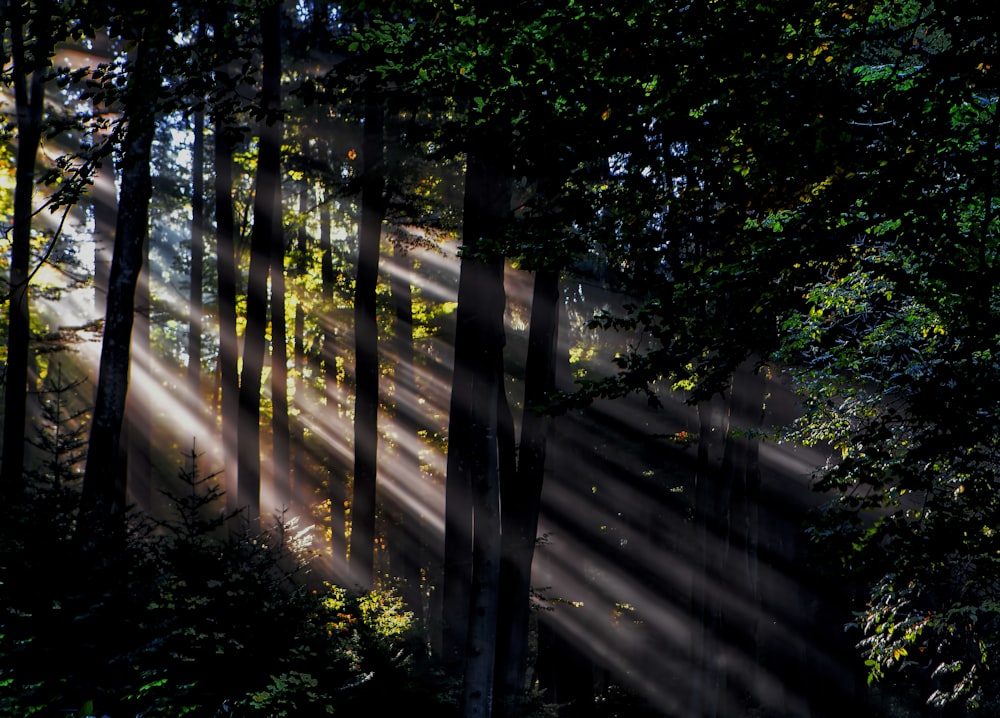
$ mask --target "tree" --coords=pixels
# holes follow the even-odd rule
[[[995,35],[981,33],[987,10],[943,2],[926,9],[907,3],[881,6],[844,24],[840,47],[853,53],[854,85],[860,99],[851,123],[867,155],[844,169],[851,173],[855,208],[839,217],[855,240],[844,252],[837,274],[805,286],[806,308],[786,316],[782,359],[794,363],[805,393],[807,413],[795,434],[804,441],[830,441],[841,454],[820,485],[839,494],[828,516],[813,529],[817,540],[845,558],[853,576],[861,576],[871,590],[856,619],[871,681],[899,671],[910,674],[933,707],[991,705],[995,691],[987,648],[997,640],[998,615],[993,602],[996,587],[987,569],[996,542],[991,528],[997,515],[995,441],[998,431],[991,398],[995,381],[996,269],[997,86],[990,59],[998,48]]]
[[[281,219],[276,213],[280,205],[281,124],[280,119],[280,43],[281,7],[274,2],[261,10],[260,26],[263,40],[262,51],[263,72],[258,120],[260,121],[256,192],[254,200],[254,221],[251,240],[243,362],[239,387],[239,413],[238,436],[239,452],[237,491],[238,509],[246,511],[245,518],[251,524],[260,520],[260,396],[264,354],[268,297],[268,275],[272,257],[282,243]]]
[[[350,553],[350,568],[353,579],[362,589],[370,590],[373,586],[376,503],[376,457],[378,441],[377,423],[379,399],[378,325],[376,315],[376,295],[382,228],[385,215],[384,144],[384,107],[377,97],[366,95],[364,109],[363,162],[358,239],[359,246],[355,284],[355,336],[356,382],[354,446],[355,450]]]
[[[205,129],[205,112],[199,108],[193,112],[192,123],[193,138],[192,149],[192,177],[191,200],[192,221],[191,226],[191,250],[188,355],[188,386],[194,401],[201,401],[203,308],[205,237],[205,173],[204,169],[205,151],[204,139]],[[205,21],[202,17],[198,24],[198,37],[203,39],[205,31]]]
[[[97,395],[88,446],[88,456],[83,485],[83,510],[105,517],[119,516],[125,509],[125,479],[120,462],[120,440],[127,393],[131,335],[136,289],[142,264],[142,253],[148,225],[148,206],[151,193],[150,159],[161,80],[159,68],[165,43],[160,35],[165,30],[163,18],[153,13],[138,30],[145,33],[138,43],[135,63],[124,100],[127,125],[122,144],[122,178],[115,248],[110,274]]]
[[[560,301],[559,273],[551,268],[542,268],[535,274],[526,364],[524,408],[515,474],[501,472],[502,518],[502,554],[499,579],[500,590],[498,624],[497,666],[494,704],[499,715],[516,715],[519,700],[525,690],[529,645],[531,587],[531,568],[537,536],[548,440],[554,418],[544,410],[555,388]]]
[[[2,467],[0,471],[0,493],[16,494],[22,485],[24,468],[28,373],[28,361],[30,346],[29,293],[28,289],[31,251],[31,236],[36,159],[43,130],[43,101],[53,38],[46,31],[50,20],[48,8],[40,8],[18,1],[11,4],[10,16],[11,56],[18,134],[9,287],[6,299],[10,308],[7,341],[7,361],[5,381]],[[34,43],[26,36],[30,30],[39,40]]]
[[[240,416],[236,306],[237,269],[233,199],[233,154],[235,139],[229,115],[219,102],[212,116],[215,132],[213,165],[214,169],[215,225],[219,347],[218,352],[222,455],[229,470],[224,477],[227,514],[231,515],[238,510],[237,468],[239,459],[238,425]],[[235,83],[227,68],[229,52],[232,44],[227,33],[227,14],[223,3],[214,8],[211,20],[218,53],[215,58],[214,78],[223,92],[231,92]]]

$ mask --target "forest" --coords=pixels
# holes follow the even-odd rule
[[[1000,716],[1000,221],[999,14],[987,0],[506,0],[160,0],[0,0],[3,65],[0,104],[0,718],[257,718],[421,714],[458,718],[874,718]]]

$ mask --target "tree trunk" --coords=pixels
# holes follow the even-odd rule
[[[13,78],[18,135],[15,176],[13,225],[11,239],[8,342],[5,380],[2,467],[0,471],[0,492],[9,496],[18,493],[23,486],[30,335],[28,282],[31,250],[30,243],[31,233],[34,175],[42,128],[44,69],[30,69],[24,45],[24,24],[20,18],[21,4],[14,2],[11,25]]]
[[[412,284],[413,261],[406,247],[397,242],[393,249],[393,270],[390,274],[390,290],[394,313],[394,346],[395,414],[397,430],[412,438],[416,437],[415,413],[417,394],[414,366]],[[423,603],[421,565],[424,544],[421,517],[408,510],[406,503],[393,501],[389,520],[394,534],[386,539],[390,558],[389,565],[394,576],[400,580],[402,596],[417,622],[423,619]],[[397,459],[399,480],[404,486],[423,481],[417,451],[408,450],[404,442],[400,442]]]
[[[127,476],[127,487],[131,501],[148,510],[152,508],[151,474],[152,470],[151,450],[152,412],[155,406],[133,391],[127,396],[125,417],[126,429],[125,435],[126,455],[123,470]],[[149,280],[149,240],[148,235],[143,243],[143,260],[136,292],[131,359],[132,375],[155,381],[157,367],[153,365],[150,336],[151,294]]]
[[[718,715],[727,690],[720,632],[722,617],[722,601],[714,584],[724,552],[721,530],[729,521],[723,514],[728,510],[721,498],[724,479],[725,440],[729,430],[729,402],[723,396],[698,404],[699,430],[693,513],[693,526],[700,553],[700,565],[694,568],[691,607],[693,619],[692,662],[695,679],[691,681],[692,695],[691,716],[699,718],[714,718]]]
[[[281,124],[272,114],[280,110],[280,3],[267,5],[262,13],[263,59],[261,100],[264,113],[260,128],[254,218],[251,240],[243,363],[240,379],[239,394],[237,507],[245,512],[244,520],[252,525],[259,522],[261,469],[260,442],[260,398],[266,339],[267,298],[267,282],[272,253],[279,223],[275,213],[278,207],[281,135]]]
[[[81,510],[106,517],[120,515],[125,505],[125,478],[119,465],[121,431],[128,387],[131,333],[134,320],[135,293],[142,264],[143,248],[148,226],[148,207],[151,194],[150,158],[155,126],[154,105],[160,84],[157,51],[146,42],[139,42],[126,109],[128,125],[122,150],[122,180],[114,255],[110,272],[106,313],[95,408],[93,414],[83,486]]]
[[[104,317],[106,310],[106,303],[111,261],[113,253],[117,215],[117,192],[113,162],[113,156],[109,149],[95,168],[91,193],[93,203],[94,225],[94,309],[97,317]],[[106,31],[97,29],[95,35],[93,50],[96,62],[111,62],[110,40]],[[105,130],[98,133],[98,147],[110,142],[110,133]],[[102,112],[110,112],[108,108],[95,104],[93,108],[95,114]]]
[[[327,311],[322,321],[322,359],[325,401],[328,413],[332,414],[336,406],[336,416],[340,416],[337,356],[337,327],[333,320],[335,301],[335,280],[331,234],[330,195],[326,192],[320,205],[320,235],[322,294]],[[335,576],[343,580],[347,553],[346,540],[346,505],[347,497],[345,477],[339,460],[331,452],[325,459],[327,486],[330,509],[331,554]]]
[[[225,493],[227,515],[232,515],[238,508],[237,474],[239,457],[238,442],[239,400],[238,345],[236,318],[236,293],[237,271],[233,196],[233,132],[224,116],[220,114],[212,118],[215,126],[214,167],[215,224],[219,349],[219,383],[222,448],[223,482]],[[226,10],[221,5],[216,8],[212,21],[220,56],[226,58],[225,40]],[[215,70],[217,82],[221,85],[228,83],[228,73],[221,64]]]
[[[750,660],[751,670],[737,673],[729,680],[743,695],[748,705],[758,704],[767,687],[762,685],[765,674],[761,671],[758,635],[758,616],[762,614],[758,570],[758,507],[760,499],[761,473],[759,462],[760,439],[753,435],[763,425],[766,384],[764,370],[754,371],[752,367],[743,367],[734,375],[731,406],[731,421],[736,431],[731,430],[727,439],[726,480],[727,488],[722,494],[729,504],[726,547],[725,578],[729,583],[729,594],[741,598],[737,605],[749,607],[739,613],[730,611],[723,614],[723,626],[727,640],[733,645],[728,649]]]
[[[204,228],[204,198],[205,194],[204,157],[204,112],[196,111],[193,118],[192,173],[192,199],[191,252],[189,314],[188,359],[187,371],[190,400],[195,407],[200,407],[202,398],[201,385],[201,369],[203,306]],[[202,35],[203,24],[199,24],[199,35]]]
[[[292,472],[289,484],[290,504],[293,515],[298,515],[308,508],[300,493],[303,487],[307,485],[307,457],[303,416],[310,404],[306,398],[306,388],[305,373],[307,361],[305,343],[305,307],[300,299],[296,298],[293,325],[293,366],[294,370],[293,389],[293,399],[298,409],[298,417],[291,421],[291,430]],[[295,277],[301,277],[305,271],[302,264],[309,251],[309,235],[303,222],[297,231],[297,253],[300,264],[296,266]],[[308,200],[310,196],[310,184],[304,183],[300,189],[298,209],[300,217],[305,217],[308,210]]]
[[[287,336],[285,305],[286,284],[284,270],[284,243],[281,223],[282,211],[280,182],[276,189],[275,221],[277,225],[272,243],[270,307],[271,325],[271,373],[273,478],[277,508],[284,513],[290,507],[291,495],[290,472],[291,453],[288,403]]]
[[[374,552],[377,466],[376,459],[378,439],[377,418],[379,404],[376,299],[381,233],[385,213],[383,156],[384,152],[384,108],[373,95],[366,98],[363,145],[363,168],[358,258],[355,291],[356,391],[354,431],[355,462],[351,516],[350,570],[353,581],[364,590],[371,590],[374,582]]]
[[[509,211],[510,186],[500,153],[487,141],[488,133],[471,146],[467,159],[463,228],[463,252],[459,285],[453,382],[449,423],[446,491],[443,660],[455,671],[465,658],[463,715],[489,715],[492,693],[500,546],[497,426],[498,392],[502,390],[502,376],[498,376],[504,343],[504,257],[487,244],[497,239]]]
[[[535,276],[525,374],[525,396],[517,472],[514,482],[504,482],[501,487],[503,506],[503,554],[501,566],[496,695],[495,705],[499,716],[514,716],[518,714],[519,699],[525,692],[530,613],[531,568],[537,532],[548,439],[552,428],[552,417],[539,412],[549,393],[554,390],[558,339],[559,293],[559,272],[543,268]]]
[[[232,142],[227,136],[226,128],[216,119],[216,141],[214,157],[215,175],[216,259],[218,306],[220,409],[223,459],[222,464],[226,468],[223,475],[227,514],[231,514],[238,508],[236,479],[239,453],[237,428],[239,413],[238,345],[236,322],[236,268],[234,231],[234,215],[232,193],[233,175]]]

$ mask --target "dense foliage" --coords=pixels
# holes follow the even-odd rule
[[[102,164],[139,170],[142,202],[124,201],[118,233],[135,258],[123,296],[131,303],[142,261],[167,265],[143,338],[146,353],[194,367],[193,405],[229,406],[226,381],[207,392],[198,373],[225,375],[238,357],[223,355],[223,331],[253,326],[258,375],[269,338],[271,394],[245,383],[238,414],[259,445],[261,417],[272,422],[270,447],[298,431],[296,465],[277,469],[288,493],[294,479],[341,564],[351,531],[365,586],[402,573],[403,554],[428,555],[424,521],[375,496],[378,411],[401,419],[386,442],[427,485],[446,482],[435,462],[450,444],[437,387],[448,385],[435,336],[455,309],[433,264],[463,226],[462,270],[489,262],[492,272],[455,314],[479,331],[489,302],[496,320],[471,348],[492,375],[480,401],[484,474],[503,474],[517,453],[504,361],[504,261],[553,280],[557,272],[629,295],[623,311],[605,308],[588,325],[640,337],[617,353],[613,377],[579,375],[579,386],[544,399],[553,414],[641,391],[658,407],[678,396],[702,408],[699,436],[672,434],[679,451],[697,442],[697,490],[727,471],[752,492],[755,458],[734,469],[737,441],[760,439],[753,429],[713,446],[708,417],[719,397],[736,407],[735,375],[788,376],[802,400],[802,416],[775,439],[831,449],[815,485],[833,500],[810,526],[815,554],[860,596],[850,627],[870,681],[893,679],[937,710],[995,709],[1000,628],[1000,482],[998,232],[1000,148],[995,10],[983,1],[672,2],[446,3],[421,0],[343,7],[322,2],[162,3],[155,8],[6,0],[3,9],[4,108],[0,177],[16,175],[15,149],[37,139],[43,167],[25,184],[0,183],[0,212],[18,232],[2,296],[39,296],[38,268],[53,267],[80,285],[78,249],[57,250],[69,210],[89,201],[82,224],[97,218],[102,201],[86,194]],[[117,451],[125,408],[110,406],[109,450],[82,457],[84,408],[67,422],[60,404],[48,418],[65,432],[33,437],[45,460],[21,472],[14,439],[6,438],[0,554],[0,712],[15,716],[58,710],[145,715],[272,716],[349,711],[439,710],[435,681],[415,682],[427,636],[414,640],[407,610],[430,609],[438,565],[410,566],[410,606],[388,591],[350,594],[310,573],[309,551],[282,514],[268,531],[219,506],[221,491],[191,463],[165,494],[173,513],[137,513],[123,526],[78,512],[80,468],[111,504],[126,494]],[[150,215],[166,220],[189,209],[188,177],[177,179],[178,148],[192,156],[210,135],[217,176],[237,175],[215,191],[217,284],[232,283],[218,346],[180,345],[203,321],[169,309],[173,284],[194,285],[195,242],[164,233],[143,249]],[[760,610],[754,531],[721,493],[690,497],[690,523],[702,531],[701,573],[715,579],[706,548],[712,531],[745,552],[750,598]],[[45,323],[23,300],[10,301],[26,321],[5,326],[5,361],[20,368],[5,396],[19,420],[26,410],[27,341],[13,330],[31,334],[33,380],[56,373]],[[332,418],[354,417],[364,405],[371,436],[352,470],[336,452]],[[124,405],[134,310],[126,305],[116,337],[110,313],[95,322],[118,355],[118,403]],[[424,293],[411,294],[406,250],[434,248]],[[347,348],[340,326],[352,306],[365,308],[366,350]],[[332,226],[370,219],[365,250],[331,239]],[[57,50],[94,51],[104,33],[114,41],[102,62],[56,60]],[[378,281],[379,241],[385,226],[394,242],[393,278]],[[260,452],[255,450],[244,502],[260,512]],[[693,598],[695,621],[734,621]],[[467,689],[489,706],[488,675]],[[281,365],[293,368],[292,419]],[[25,112],[29,75],[37,90],[34,115]],[[467,427],[451,426],[453,457]],[[62,221],[40,222],[41,210],[60,211]],[[375,350],[395,338],[391,361]],[[5,415],[9,435],[28,431]],[[468,355],[455,346],[455,376]],[[756,706],[758,685],[739,698]],[[225,663],[225,680],[205,672]]]
[[[220,493],[214,478],[198,476],[197,455],[191,454],[180,477],[183,493],[169,496],[173,514],[162,521],[136,515],[124,542],[114,552],[86,550],[74,539],[73,524],[79,501],[78,482],[37,481],[20,504],[6,508],[0,547],[0,582],[5,610],[0,646],[0,716],[47,715],[57,710],[75,715],[241,716],[331,715],[364,708],[389,714],[408,709],[438,711],[445,692],[430,673],[417,680],[420,651],[413,653],[411,616],[389,590],[357,595],[322,582],[310,571],[311,552],[300,531],[275,519],[274,529],[227,536]]]

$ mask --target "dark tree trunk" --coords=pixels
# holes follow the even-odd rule
[[[94,225],[94,308],[97,317],[104,317],[106,310],[106,303],[111,261],[113,253],[117,215],[117,192],[112,154],[109,149],[95,168],[91,193],[93,203]],[[110,62],[111,56],[110,42],[107,32],[103,30],[96,30],[93,51],[97,62]],[[110,133],[105,130],[98,133],[98,142],[102,145],[110,142]],[[93,112],[98,113],[107,109],[95,104]]]
[[[487,244],[500,238],[510,205],[510,186],[501,155],[487,140],[496,140],[488,134],[470,147],[467,163],[463,227],[463,253],[459,287],[453,384],[449,423],[449,443],[447,465],[443,612],[445,619],[442,651],[444,660],[456,670],[464,662],[463,715],[489,715],[492,691],[500,554],[498,437],[498,392],[502,390],[501,360],[504,343],[504,257]]]
[[[291,497],[290,470],[291,454],[288,402],[287,337],[285,306],[286,284],[284,270],[284,246],[282,222],[281,189],[280,182],[276,188],[275,233],[272,244],[270,305],[271,325],[271,393],[272,403],[273,477],[277,507],[282,513],[289,508]]]
[[[281,124],[273,114],[280,110],[280,3],[267,5],[262,13],[261,26],[263,41],[263,61],[261,100],[264,112],[260,130],[254,217],[251,241],[243,362],[240,378],[239,394],[237,506],[245,512],[244,520],[252,525],[260,520],[261,457],[260,452],[260,397],[266,341],[266,326],[268,302],[267,285],[270,263],[279,224],[275,212],[278,207],[281,134]]]
[[[151,436],[154,406],[140,394],[132,391],[126,399],[125,465],[124,470],[127,476],[127,487],[131,501],[146,509],[151,508],[152,493],[151,488]],[[149,240],[147,235],[143,244],[143,260],[136,292],[131,358],[132,376],[143,376],[148,380],[155,381],[157,367],[152,364],[150,335],[151,292],[149,282]]]
[[[539,412],[555,385],[559,306],[559,273],[545,269],[535,275],[525,373],[525,397],[517,471],[515,481],[509,482],[502,471],[503,531],[503,551],[500,579],[500,601],[495,712],[502,716],[518,715],[518,700],[525,692],[530,615],[531,568],[537,532],[548,440],[552,426],[552,417]]]
[[[718,715],[727,691],[720,633],[722,617],[721,597],[714,584],[725,551],[720,529],[728,522],[723,497],[725,441],[729,431],[729,400],[722,396],[698,405],[699,429],[693,512],[693,526],[700,555],[700,565],[694,568],[691,604],[694,632],[692,643],[692,666],[693,670],[691,716],[699,718],[713,718]]]
[[[131,334],[134,320],[135,294],[142,264],[143,248],[148,226],[148,207],[151,194],[150,158],[155,126],[154,105],[160,83],[156,49],[145,42],[139,42],[126,109],[128,125],[122,150],[122,183],[113,260],[110,272],[105,323],[96,399],[88,447],[88,455],[83,484],[82,510],[106,517],[120,515],[125,505],[125,477],[119,464],[121,434],[129,376]]]
[[[305,507],[304,497],[300,495],[301,487],[306,486],[307,470],[304,423],[301,417],[307,411],[310,404],[306,397],[305,371],[307,362],[305,342],[305,307],[298,297],[295,302],[295,311],[293,323],[293,358],[294,370],[293,399],[299,411],[298,418],[293,419],[290,424],[292,460],[292,472],[289,484],[291,511],[297,516]],[[297,234],[297,256],[299,262],[304,262],[309,249],[309,236],[304,223],[299,226]],[[310,185],[303,184],[299,196],[298,210],[301,217],[306,216],[310,194]],[[301,277],[304,271],[303,264],[297,264],[295,271],[295,277]]]
[[[758,629],[761,599],[758,577],[758,538],[757,509],[760,499],[761,476],[759,462],[760,440],[754,435],[762,426],[764,415],[765,387],[764,370],[755,372],[751,367],[744,367],[735,373],[733,381],[730,417],[731,428],[726,438],[723,485],[719,494],[726,522],[719,533],[724,536],[726,553],[723,562],[721,580],[726,582],[724,593],[740,598],[735,604],[742,610],[723,610],[720,623],[724,637],[729,645],[724,648],[725,653],[744,658],[751,667],[748,671],[728,670],[737,660],[726,661],[726,682],[730,687],[731,696],[746,705],[759,707],[760,698],[766,691],[766,686],[761,684],[762,674],[759,670]]]
[[[6,373],[3,378],[5,383],[2,468],[0,472],[0,492],[9,495],[17,494],[23,485],[30,335],[28,286],[31,249],[30,245],[34,175],[42,128],[44,71],[40,68],[32,70],[28,63],[24,45],[24,24],[20,17],[21,3],[14,3],[12,9],[11,35],[12,39],[13,71],[18,137],[15,177],[13,226],[11,236],[10,278]]]
[[[373,587],[377,463],[377,417],[379,404],[376,297],[381,231],[385,213],[383,156],[384,152],[384,108],[374,96],[366,98],[362,153],[363,167],[359,245],[355,290],[356,392],[354,431],[355,462],[351,516],[350,568],[352,580],[361,588],[367,590]]]
[[[216,258],[218,305],[220,409],[225,491],[227,515],[238,509],[236,479],[239,453],[237,428],[239,413],[238,345],[236,322],[236,269],[232,191],[233,175],[232,144],[223,125],[216,119],[216,140],[214,157],[215,175]]]
[[[227,515],[232,515],[238,508],[237,474],[239,457],[238,442],[239,404],[238,343],[236,317],[237,267],[235,241],[235,224],[233,200],[233,133],[224,114],[213,117],[215,128],[214,159],[214,200],[218,310],[219,354],[219,398],[221,422],[223,479]],[[227,22],[226,9],[221,5],[216,8],[212,21],[220,57],[224,60],[227,55],[225,26]],[[215,71],[217,83],[223,87],[229,84],[229,74],[221,64]]]
[[[204,239],[204,206],[205,186],[204,163],[204,113],[196,110],[193,119],[192,173],[192,201],[191,250],[189,311],[188,358],[187,372],[190,397],[193,406],[200,407],[202,398],[201,385],[201,367],[203,312],[203,276],[205,244]],[[199,35],[203,34],[199,25]]]
[[[330,195],[326,193],[320,206],[320,235],[322,294],[327,311],[322,321],[322,359],[325,401],[328,413],[340,415],[337,357],[337,327],[333,319],[335,300],[335,280],[331,234]],[[331,553],[334,571],[341,575],[346,561],[346,506],[347,496],[345,479],[340,463],[331,453],[325,459],[327,486],[330,508]]]
[[[390,290],[394,312],[394,349],[395,411],[398,430],[412,437],[417,436],[414,418],[417,394],[414,367],[412,288],[411,277],[414,264],[405,246],[395,243],[393,250],[393,270],[390,275]],[[394,534],[386,538],[390,558],[389,564],[393,575],[401,581],[402,597],[418,622],[424,618],[423,607],[421,563],[423,548],[421,518],[400,501],[394,500],[390,513],[390,525]],[[400,442],[398,461],[398,476],[403,486],[422,481],[419,457],[416,452],[408,449],[405,442]]]

